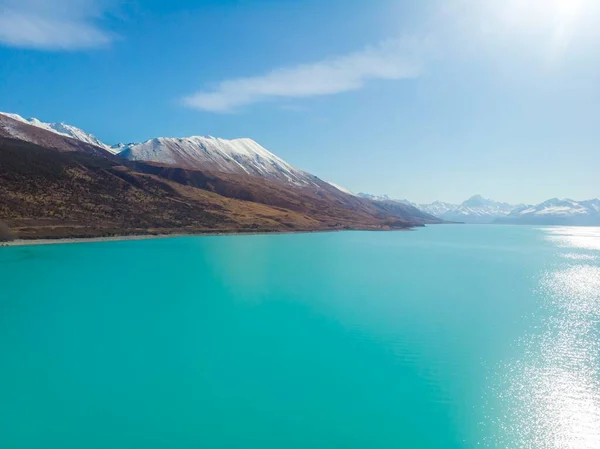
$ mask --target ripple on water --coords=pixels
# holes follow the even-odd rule
[[[541,449],[600,448],[600,267],[592,264],[595,257],[568,257],[579,264],[546,272],[540,279],[540,291],[547,314],[538,330],[518,343],[524,346],[524,357],[500,369],[504,374],[497,396],[502,407],[509,412],[498,421],[499,437],[493,442],[484,442],[490,447],[514,447],[515,442],[519,442],[519,447]],[[547,238],[558,246],[591,249],[600,249],[600,230],[564,228],[545,229],[548,234]]]

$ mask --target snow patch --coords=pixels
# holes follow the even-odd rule
[[[67,137],[73,138],[80,141],[100,147],[114,154],[116,154],[113,148],[105,144],[94,136],[74,126],[63,123],[45,123],[35,118],[27,119],[17,114],[11,113],[0,112],[3,115],[20,122],[40,128],[53,133]]]
[[[334,183],[327,181],[326,182],[330,185],[344,193],[354,196],[356,196],[354,193],[347,189]]]

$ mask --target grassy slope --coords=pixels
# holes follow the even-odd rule
[[[296,191],[278,184],[261,182],[253,178],[221,178],[215,175],[140,164],[130,165],[113,157],[102,157],[77,151],[60,152],[23,141],[0,137],[0,219],[6,221],[21,238],[83,237],[166,232],[257,232],[300,231],[334,229],[386,229],[390,223],[397,227],[404,227],[411,223],[405,220],[396,221],[388,216],[375,216],[367,203],[358,202],[355,207],[346,205],[329,191]]]

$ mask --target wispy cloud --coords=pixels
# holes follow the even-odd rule
[[[99,26],[98,22],[102,17],[107,5],[106,0],[0,0],[0,43],[10,46],[43,50],[77,50],[107,45],[113,40],[114,36]]]
[[[230,112],[239,107],[275,98],[296,98],[329,95],[361,89],[368,81],[377,79],[395,80],[418,77],[420,70],[420,44],[410,39],[398,39],[385,41],[350,54],[334,57],[313,63],[275,69],[260,76],[233,79],[221,81],[213,90],[201,91],[184,98],[184,104],[197,109],[220,113]]]

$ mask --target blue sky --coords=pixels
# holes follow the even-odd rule
[[[381,193],[420,202],[439,200],[459,202],[476,193],[509,202],[538,202],[554,196],[584,199],[600,196],[600,125],[600,8],[594,0],[410,0],[288,0],[153,1],[145,0],[0,0],[0,110],[76,125],[109,143],[139,141],[158,136],[212,135],[229,138],[249,136],[293,164],[354,191]]]

